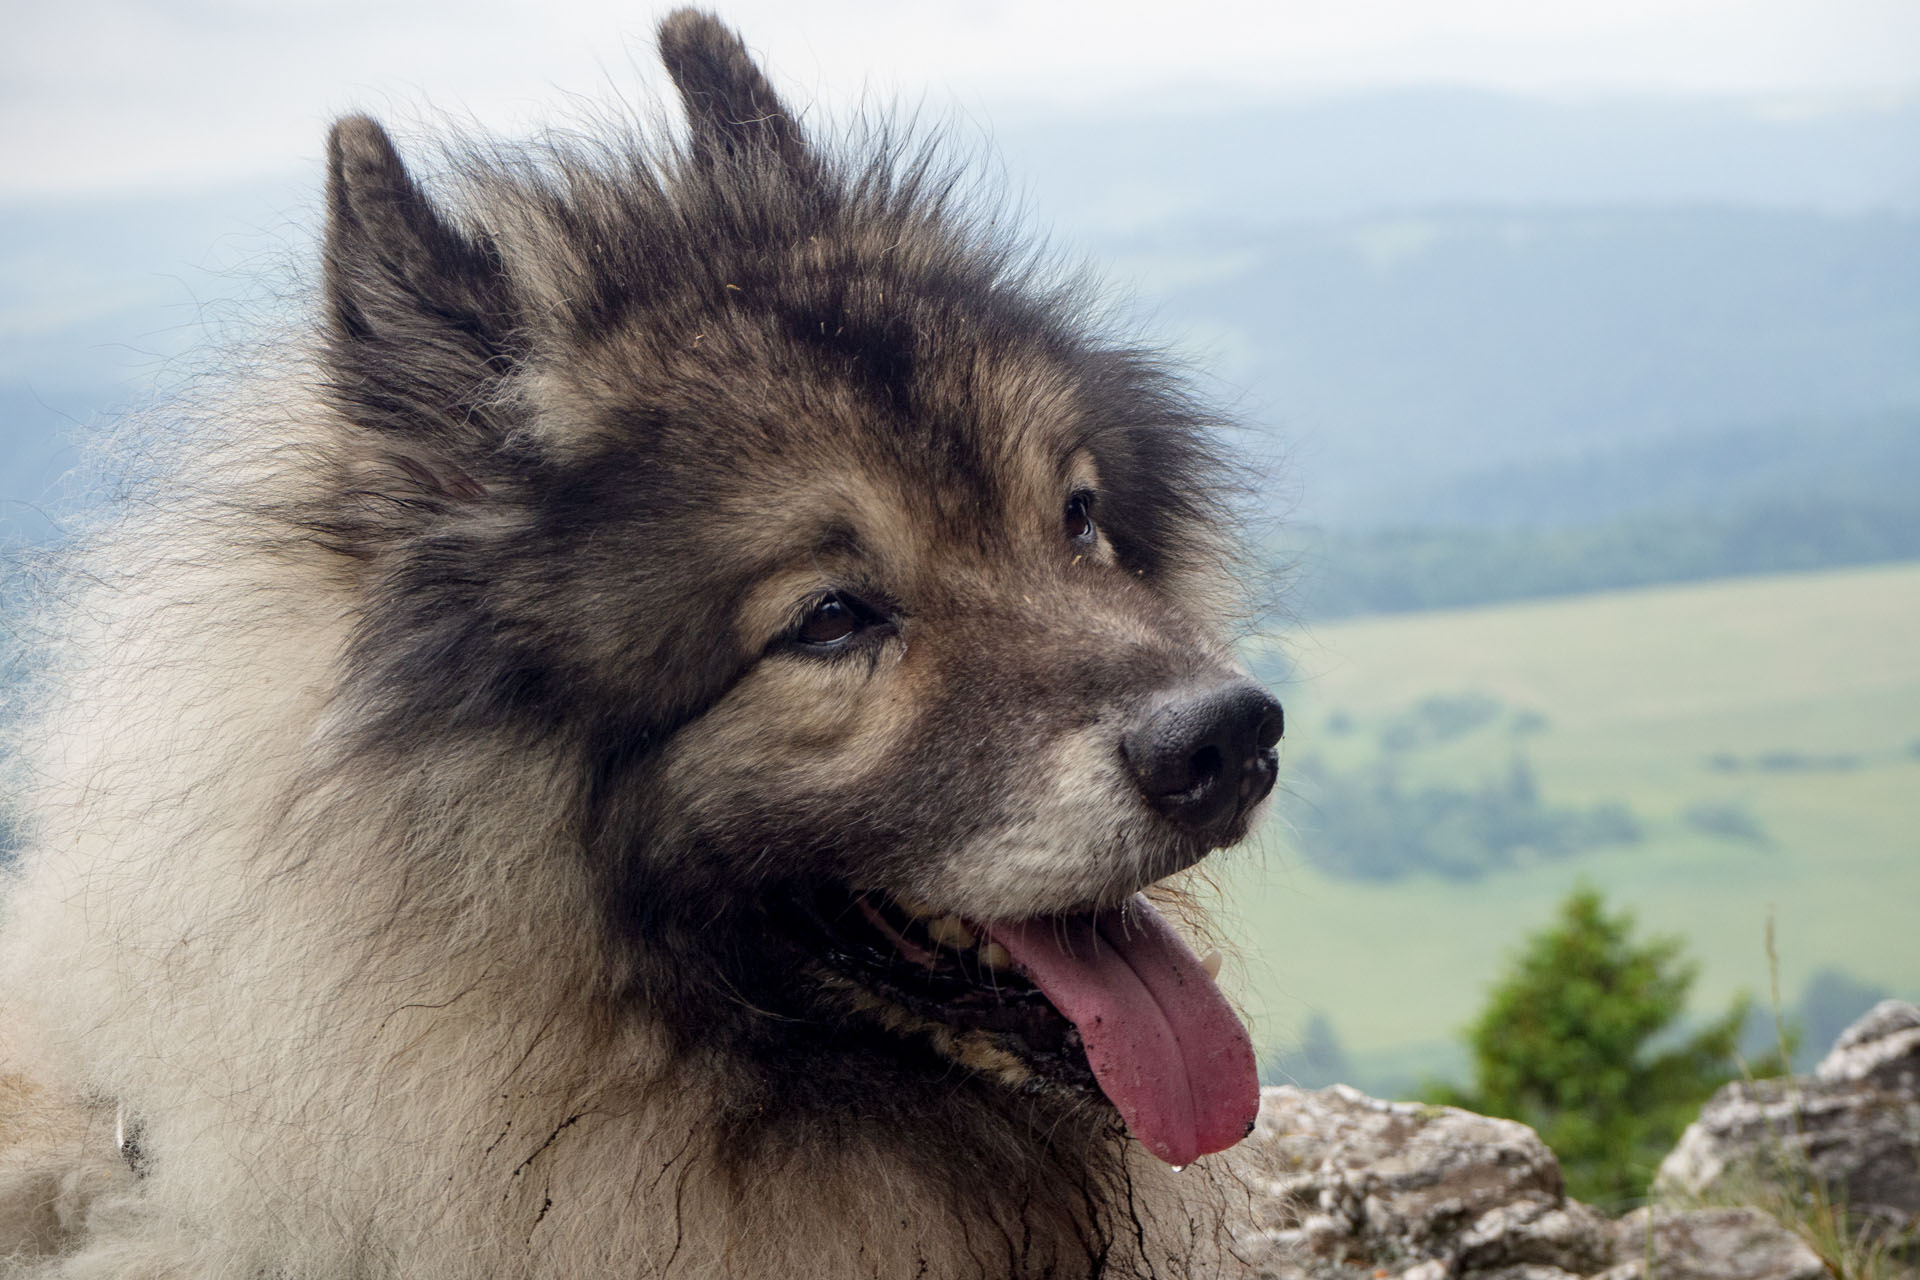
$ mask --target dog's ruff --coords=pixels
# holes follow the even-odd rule
[[[43,596],[41,653],[13,757],[21,847],[0,921],[0,1275],[351,1280],[622,1277],[1227,1276],[1245,1194],[1219,1155],[1251,1119],[1252,1052],[1200,963],[1135,894],[1248,831],[1270,785],[1279,709],[1240,676],[1220,632],[1230,542],[1213,422],[1155,357],[1091,326],[1085,300],[968,213],[950,174],[882,132],[835,150],[808,136],[729,31],[689,10],[662,24],[662,51],[692,121],[685,142],[454,152],[437,187],[421,187],[371,120],[343,120],[331,139],[325,272],[310,337],[265,344],[224,389],[143,428],[166,455],[85,533]]]

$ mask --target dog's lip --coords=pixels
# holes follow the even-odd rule
[[[1017,1088],[1066,1090],[1081,1098],[1101,1096],[1077,1029],[1013,963],[1011,955],[980,927],[953,913],[916,914],[887,891],[842,889],[818,891],[799,902],[814,970],[829,989],[856,993],[855,1006],[873,1010],[883,1024],[912,1040],[926,1034],[942,1056],[972,1065],[992,1058],[988,1073]],[[915,910],[926,912],[925,905],[907,900]]]
[[[848,935],[865,938],[880,962],[864,966],[867,988],[958,1034],[993,1034],[1000,1049],[1015,1051],[1039,1074],[1084,1087],[1090,1077],[1149,1151],[1176,1166],[1231,1145],[1243,1137],[1259,1097],[1253,1051],[1244,1025],[1216,986],[1219,956],[1198,957],[1144,896],[1136,894],[1122,907],[977,923],[920,901],[870,891],[852,896]]]
[[[975,951],[980,964],[993,971],[1011,969],[1011,958],[1002,945],[992,939],[987,927],[957,913],[941,912],[916,900],[889,894],[883,899],[906,914],[925,934],[931,946],[923,946],[908,935],[910,930],[899,928],[874,901],[875,895],[871,892],[855,894],[855,905],[874,927],[885,934],[908,959],[931,968],[940,964],[942,950]]]
[[[913,899],[897,896],[885,890],[839,889],[816,894],[811,910],[804,912],[827,942],[825,956],[850,973],[858,971],[924,987],[941,1002],[966,1006],[1038,994],[1016,969],[1006,948],[991,938],[985,926],[959,914],[939,911]]]
[[[956,912],[945,911],[916,897],[878,889],[852,891],[853,905],[876,930],[888,938],[904,958],[932,970],[942,962],[942,951],[975,950],[979,960],[997,974],[1013,976],[1016,971],[1010,953],[992,937],[994,926]],[[1124,903],[1087,902],[1064,911],[1042,913],[1029,917],[1029,921],[1064,920],[1093,916],[1122,907]],[[877,903],[890,905],[927,930],[934,947],[922,946],[899,927]],[[1209,978],[1217,978],[1225,960],[1219,950],[1210,950],[1200,961]],[[1018,921],[1001,921],[1000,926],[1022,923]]]

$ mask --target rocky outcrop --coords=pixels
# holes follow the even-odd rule
[[[1716,1094],[1661,1168],[1656,1204],[1615,1220],[1566,1197],[1558,1161],[1527,1126],[1446,1107],[1380,1101],[1341,1085],[1317,1092],[1288,1087],[1265,1089],[1257,1130],[1239,1150],[1254,1198],[1253,1217],[1238,1242],[1261,1276],[1276,1280],[1819,1280],[1833,1274],[1798,1235],[1756,1207],[1680,1207],[1740,1200],[1762,1186],[1791,1193],[1816,1181],[1889,1244],[1912,1237],[1920,1223],[1920,1007],[1888,1000],[1846,1030],[1811,1078],[1729,1085]]]
[[[1613,1224],[1612,1238],[1618,1263],[1601,1274],[1598,1280],[1818,1280],[1829,1280],[1831,1272],[1798,1236],[1755,1208],[1731,1207],[1682,1210],[1643,1207]]]
[[[1798,1237],[1754,1210],[1641,1211],[1617,1222],[1565,1196],[1558,1161],[1529,1127],[1452,1108],[1380,1101],[1343,1086],[1318,1091],[1267,1088],[1256,1133],[1245,1143],[1256,1198],[1254,1223],[1241,1240],[1242,1251],[1269,1280],[1572,1280],[1820,1280],[1828,1271]]]
[[[1734,1196],[1758,1180],[1797,1189],[1817,1183],[1832,1201],[1845,1204],[1854,1222],[1886,1238],[1903,1239],[1920,1234],[1920,1008],[1902,1001],[1883,1001],[1842,1034],[1812,1077],[1730,1084],[1717,1092],[1662,1165],[1656,1185],[1664,1191],[1698,1197]]]

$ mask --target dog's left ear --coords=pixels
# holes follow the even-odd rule
[[[324,279],[330,391],[348,419],[381,433],[388,447],[412,456],[459,458],[498,439],[500,426],[490,419],[501,378],[514,365],[514,303],[493,248],[448,221],[413,180],[384,129],[367,117],[340,119],[329,135]]]
[[[660,55],[686,107],[691,127],[694,157],[704,163],[751,163],[759,157],[775,157],[796,176],[808,175],[815,164],[799,124],[746,50],[741,38],[711,14],[685,7],[664,18],[659,29]]]

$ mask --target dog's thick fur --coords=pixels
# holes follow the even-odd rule
[[[1154,816],[1113,751],[1115,727],[1159,690],[1233,673],[1218,627],[1227,542],[1212,424],[1154,358],[1089,328],[1085,305],[966,212],[937,164],[884,140],[823,149],[775,96],[735,36],[685,11],[662,25],[662,51],[692,120],[685,142],[459,152],[430,196],[371,120],[345,119],[332,136],[319,338],[269,350],[197,420],[173,420],[170,459],[100,522],[47,599],[48,643],[15,759],[21,845],[0,928],[0,1271],[13,1275],[278,1278],[1196,1276],[1228,1273],[1232,1183],[1215,1159],[1178,1176],[1133,1143],[1097,1095],[1040,1087],[988,1042],[905,1022],[817,972],[789,909],[826,885],[878,888],[975,919],[1025,918],[1119,901],[1245,831],[1196,837]]]

